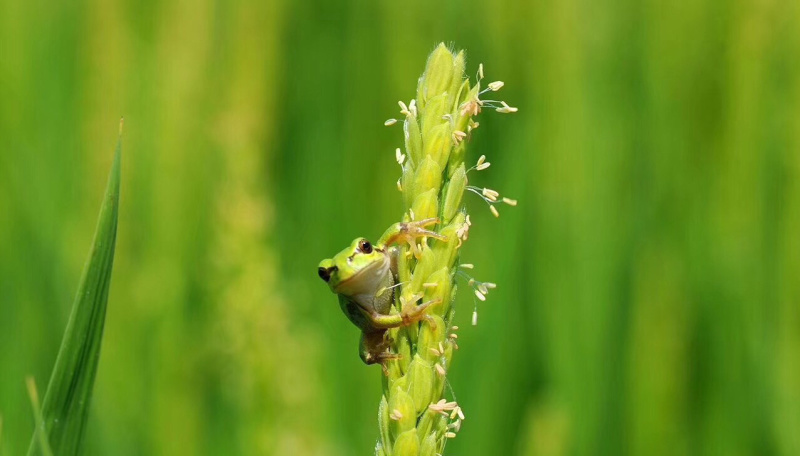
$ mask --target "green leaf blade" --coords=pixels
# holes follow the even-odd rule
[[[69,319],[42,405],[42,414],[50,447],[55,455],[73,455],[78,454],[83,436],[100,353],[116,240],[120,184],[121,136],[118,141],[90,253],[85,265]],[[35,433],[28,451],[29,456],[42,454]]]

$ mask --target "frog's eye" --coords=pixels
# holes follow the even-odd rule
[[[362,239],[359,243],[359,250],[363,253],[368,254],[372,253],[373,248],[370,242],[365,239]]]
[[[330,280],[330,276],[332,272],[333,272],[338,269],[334,266],[335,267],[327,268],[323,267],[319,267],[318,272],[320,278],[327,282]]]

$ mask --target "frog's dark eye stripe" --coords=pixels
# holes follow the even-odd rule
[[[330,276],[332,272],[335,272],[338,268],[335,266],[328,268],[320,267],[318,271],[320,278],[327,282],[330,280]]]

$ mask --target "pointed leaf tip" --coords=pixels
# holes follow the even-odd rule
[[[117,144],[91,248],[81,278],[53,371],[51,375],[41,408],[42,421],[51,449],[58,454],[79,454],[99,359],[112,269],[117,231],[121,160],[121,137]],[[34,433],[28,452],[29,456],[43,453]]]

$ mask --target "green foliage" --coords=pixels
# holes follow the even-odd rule
[[[90,252],[80,282],[76,296],[40,412],[32,380],[29,385],[37,426],[28,451],[29,456],[39,454],[75,455],[79,453],[85,430],[100,354],[116,241],[119,201],[121,145],[121,137],[117,145]]]

